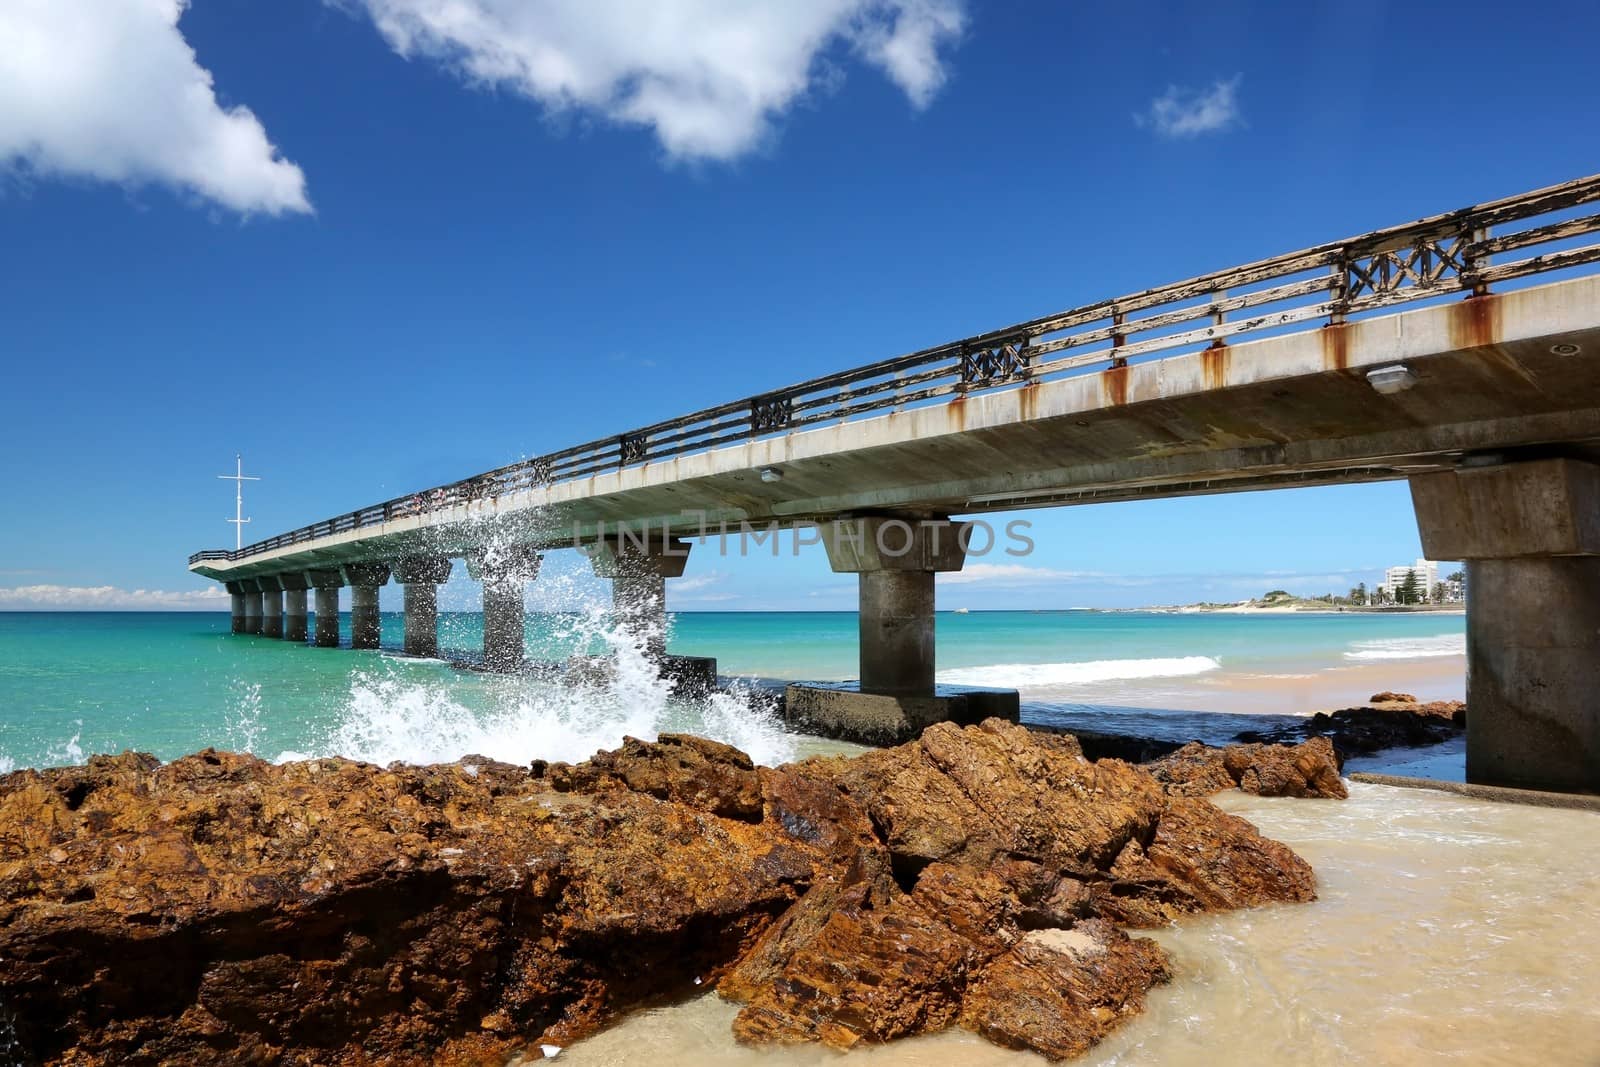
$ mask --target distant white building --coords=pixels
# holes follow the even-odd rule
[[[1431,600],[1435,586],[1438,582],[1438,563],[1424,559],[1418,559],[1412,564],[1392,566],[1385,571],[1385,580],[1379,587],[1392,600],[1397,598],[1398,591],[1403,587],[1409,573],[1415,573],[1417,581],[1417,588],[1423,600]]]

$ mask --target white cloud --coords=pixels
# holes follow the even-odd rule
[[[826,84],[829,69],[821,54],[840,41],[887,74],[918,108],[926,106],[947,77],[941,50],[956,41],[965,25],[964,0],[648,0],[326,0],[338,6],[364,9],[397,54],[436,61],[476,88],[508,90],[539,102],[551,114],[588,113],[619,123],[651,128],[670,157],[726,161],[752,150],[768,136],[773,121],[815,85]]]
[[[676,580],[670,586],[671,591],[675,593],[682,593],[697,592],[720,583],[724,576],[719,572],[712,571],[704,574],[687,577]]]
[[[34,585],[0,589],[0,610],[222,610],[229,606],[230,598],[221,585],[211,585],[200,589],[179,591],[134,589],[127,590],[112,586],[76,587],[57,585]]]
[[[202,67],[177,26],[189,0],[2,0],[0,10],[0,167],[32,175],[83,178],[134,187],[154,183],[181,189],[240,213],[310,212],[302,170],[280,156],[257,117],[246,106],[223,107],[216,98],[211,73]]]
[[[1137,126],[1152,129],[1161,136],[1176,138],[1189,138],[1234,127],[1242,121],[1238,101],[1238,90],[1243,75],[1236,75],[1230,79],[1219,79],[1207,89],[1202,90],[1172,85],[1160,96],[1153,100],[1146,111],[1134,116]]]
[[[1017,564],[990,564],[978,563],[964,566],[961,571],[939,574],[939,581],[944,584],[971,584],[975,583],[1021,585],[1046,582],[1091,581],[1114,577],[1097,572],[1061,570]]]

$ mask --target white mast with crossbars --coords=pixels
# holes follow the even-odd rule
[[[245,476],[242,472],[242,456],[236,453],[236,473],[232,475],[221,475],[216,477],[226,480],[232,480],[236,482],[236,517],[226,520],[236,526],[236,550],[242,547],[242,525],[252,522],[250,518],[242,516],[242,482],[248,481],[262,480],[256,476]]]

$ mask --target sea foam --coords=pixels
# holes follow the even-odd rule
[[[1466,655],[1465,634],[1454,633],[1421,637],[1376,639],[1354,642],[1343,654],[1346,659],[1362,661],[1425,658]]]
[[[334,754],[380,764],[451,762],[470,754],[518,764],[536,759],[576,762],[618,745],[628,736],[650,741],[665,731],[693,732],[735,745],[760,763],[778,763],[793,758],[795,737],[786,733],[758,692],[736,689],[690,700],[674,697],[672,681],[662,677],[635,636],[612,624],[603,611],[585,612],[572,626],[603,643],[613,668],[601,679],[482,676],[468,692],[458,679],[439,679],[431,672],[416,671],[417,662],[385,658],[376,669],[354,673],[349,693],[335,720],[312,741],[309,751],[285,750],[278,755],[279,762]]]
[[[1103,660],[1074,662],[1020,664],[1001,664],[945,670],[938,673],[936,681],[946,684],[1002,687],[1024,689],[1075,685],[1107,681],[1195,675],[1220,668],[1220,661],[1206,656]]]

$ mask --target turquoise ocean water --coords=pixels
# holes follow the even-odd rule
[[[90,754],[134,748],[169,758],[208,746],[251,750],[268,758],[338,754],[373,760],[446,760],[473,753],[511,760],[581,758],[628,735],[650,736],[663,729],[695,730],[730,741],[767,760],[789,758],[804,748],[764,711],[758,695],[737,693],[694,703],[676,699],[601,614],[529,615],[527,630],[530,660],[558,660],[576,651],[615,652],[621,665],[614,678],[582,685],[541,677],[496,677],[396,655],[403,632],[399,614],[383,615],[383,652],[321,649],[266,638],[231,635],[225,613],[0,613],[0,769],[77,762]],[[1231,674],[1269,675],[1460,654],[1464,638],[1460,615],[1229,615],[1067,611],[943,613],[937,618],[940,681],[1021,687],[1036,719],[1068,706],[1114,719],[1128,713],[1104,704],[1160,707],[1161,688]],[[671,651],[717,657],[723,674],[830,681],[855,676],[856,617],[848,613],[680,613],[674,616]],[[470,654],[481,647],[481,617],[473,612],[441,615],[441,645]]]

